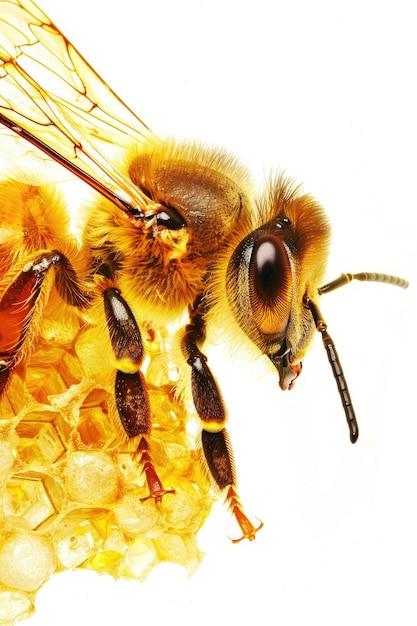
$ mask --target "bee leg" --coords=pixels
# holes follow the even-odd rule
[[[118,368],[116,373],[115,388],[115,395],[116,405],[121,424],[129,439],[139,437],[136,453],[144,470],[149,490],[149,496],[142,499],[154,498],[157,503],[161,501],[164,494],[175,493],[174,490],[164,488],[154,468],[150,452],[148,439],[151,431],[151,416],[150,405],[144,377],[140,369],[143,361],[144,353],[141,334],[133,314],[131,310],[121,295],[120,291],[112,287],[102,292],[104,308],[111,341]]]
[[[41,293],[43,283],[49,269],[54,265],[58,270],[57,278],[60,275],[60,284],[64,283],[67,272],[75,274],[68,260],[65,256],[55,250],[53,251],[45,252],[26,264],[4,293],[0,301],[0,396],[5,389],[14,369],[22,357],[22,349],[28,333],[38,299]],[[81,292],[74,295],[70,286],[67,290],[74,298],[81,297]]]
[[[217,384],[207,364],[207,358],[199,349],[197,343],[203,341],[205,337],[205,323],[201,314],[196,309],[191,312],[190,323],[186,328],[182,343],[182,350],[191,368],[191,384],[194,404],[203,426],[201,436],[202,447],[209,471],[217,486],[225,492],[226,503],[234,516],[242,532],[242,537],[232,541],[236,543],[245,538],[253,540],[257,532],[262,526],[255,527],[244,512],[236,488],[236,483],[233,454],[227,431],[225,427],[226,419],[226,412],[221,394]]]

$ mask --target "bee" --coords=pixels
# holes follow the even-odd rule
[[[82,237],[73,236],[70,217],[63,204],[40,187],[12,182],[15,194],[12,207],[8,186],[3,186],[1,212],[3,233],[0,250],[0,393],[4,394],[16,370],[27,360],[35,343],[41,318],[57,306],[63,315],[97,320],[106,327],[109,361],[114,364],[114,411],[146,477],[149,498],[158,503],[174,491],[162,483],[152,452],[152,415],[144,366],[146,359],[146,336],[159,332],[166,335],[171,324],[187,316],[179,332],[175,333],[173,353],[181,355],[179,392],[190,389],[193,405],[201,423],[200,438],[201,456],[212,482],[222,493],[239,526],[242,539],[253,540],[263,523],[254,524],[246,515],[237,490],[232,447],[226,426],[227,412],[219,382],[212,373],[203,346],[210,325],[224,329],[232,343],[250,342],[277,372],[280,389],[291,390],[302,370],[302,363],[317,330],[321,335],[338,388],[352,443],[358,441],[359,429],[340,361],[318,304],[320,296],[354,280],[385,282],[404,288],[409,284],[402,278],[376,273],[346,274],[324,285],[331,230],[322,206],[282,174],[272,177],[263,194],[255,192],[247,169],[227,151],[208,148],[202,144],[160,139],[108,87],[60,31],[31,0],[0,2],[2,26],[0,41],[0,122],[20,139],[34,146],[34,153],[45,155],[45,168],[52,160],[97,191],[100,199],[84,208]]]

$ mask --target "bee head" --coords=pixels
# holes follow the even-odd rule
[[[242,238],[229,259],[226,276],[226,287],[229,304],[236,320],[243,331],[262,352],[267,355],[278,371],[281,389],[290,389],[301,370],[301,361],[314,335],[315,327],[311,313],[305,305],[306,296],[316,296],[325,271],[328,252],[329,226],[322,210],[309,196],[299,195],[283,177],[278,177],[272,184],[266,198],[259,203],[257,218],[262,224]]]

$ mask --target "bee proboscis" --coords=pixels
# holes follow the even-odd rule
[[[200,145],[158,139],[136,115],[120,101],[43,12],[29,0],[0,2],[1,14],[0,59],[0,123],[94,188],[102,197],[94,207],[87,207],[81,243],[72,236],[67,214],[53,202],[45,202],[43,193],[27,188],[18,221],[6,211],[2,217],[8,236],[1,241],[0,326],[0,393],[6,389],[16,368],[28,357],[55,269],[54,289],[65,305],[82,315],[99,308],[109,334],[109,357],[115,364],[114,401],[116,413],[146,475],[150,498],[159,503],[172,490],[163,486],[152,458],[151,432],[152,420],[143,365],[146,356],[143,341],[144,329],[159,330],[188,312],[188,321],[177,337],[178,349],[187,367],[179,388],[190,387],[195,410],[201,421],[201,447],[203,460],[215,485],[221,490],[240,527],[242,538],[253,539],[258,529],[245,514],[238,494],[231,446],[225,425],[227,414],[219,385],[212,373],[203,350],[207,326],[216,323],[237,341],[250,341],[278,372],[280,389],[291,389],[302,370],[302,361],[317,329],[321,334],[338,387],[353,444],[358,439],[358,425],[337,353],[318,305],[319,296],[354,279],[371,280],[407,287],[406,280],[381,274],[348,274],[323,286],[330,236],[328,221],[320,205],[282,175],[272,178],[264,194],[255,194],[248,171],[228,153]]]

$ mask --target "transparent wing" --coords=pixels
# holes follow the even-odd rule
[[[144,210],[147,200],[129,179],[123,161],[123,154],[128,147],[141,142],[152,134],[144,123],[124,104],[90,66],[66,38],[31,0],[0,0],[0,122],[15,132],[94,187],[101,193],[132,213]]]

